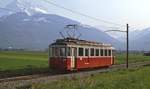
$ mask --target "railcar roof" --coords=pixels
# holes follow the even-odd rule
[[[92,41],[83,40],[72,38],[66,38],[64,39],[58,39],[53,43],[50,45],[86,45],[99,46],[104,46],[111,47],[111,44],[106,44]]]

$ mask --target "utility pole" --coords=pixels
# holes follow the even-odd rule
[[[129,66],[128,63],[129,65],[128,61],[129,57],[129,24],[126,24],[126,31],[118,30],[108,30],[104,32],[110,32],[114,31],[118,32],[122,32],[126,33],[126,68],[130,67]]]
[[[126,44],[127,42],[126,46],[127,50],[126,48],[126,68],[128,68],[128,64],[129,54],[129,26],[130,25],[126,24],[126,28],[127,32],[126,30],[127,39],[125,40],[127,40]]]

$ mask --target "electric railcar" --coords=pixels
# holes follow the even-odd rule
[[[76,39],[72,38],[66,38],[62,39],[58,39],[53,43],[49,45],[49,67],[56,70],[62,70],[67,71],[78,70],[92,68],[108,67],[114,64],[115,57],[113,53],[113,51],[116,49],[109,44],[100,43],[96,42],[89,41]]]

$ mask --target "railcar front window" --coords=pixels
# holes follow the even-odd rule
[[[59,55],[59,48],[57,46],[55,49],[55,53],[54,53],[57,58]]]
[[[52,57],[56,56],[55,55],[55,49],[56,48],[52,47]]]
[[[66,48],[60,48],[60,56],[66,56]]]
[[[52,48],[49,48],[49,57],[52,57]]]

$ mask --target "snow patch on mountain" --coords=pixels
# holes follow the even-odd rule
[[[42,17],[40,18],[34,19],[34,21],[38,22],[42,22],[40,21],[45,22],[51,22],[46,19],[47,18]]]
[[[39,3],[29,0],[13,0],[13,1],[9,3],[4,7],[7,9],[9,9],[16,13],[17,12],[25,12],[27,15],[31,16],[37,13],[49,14],[48,13],[48,12],[45,6],[44,5],[40,5],[40,1],[37,2]]]
[[[23,19],[23,21],[30,21],[30,19]]]
[[[40,8],[36,8],[38,7],[34,8],[36,10],[34,11],[41,12],[44,14],[48,14],[48,12],[47,11]]]

